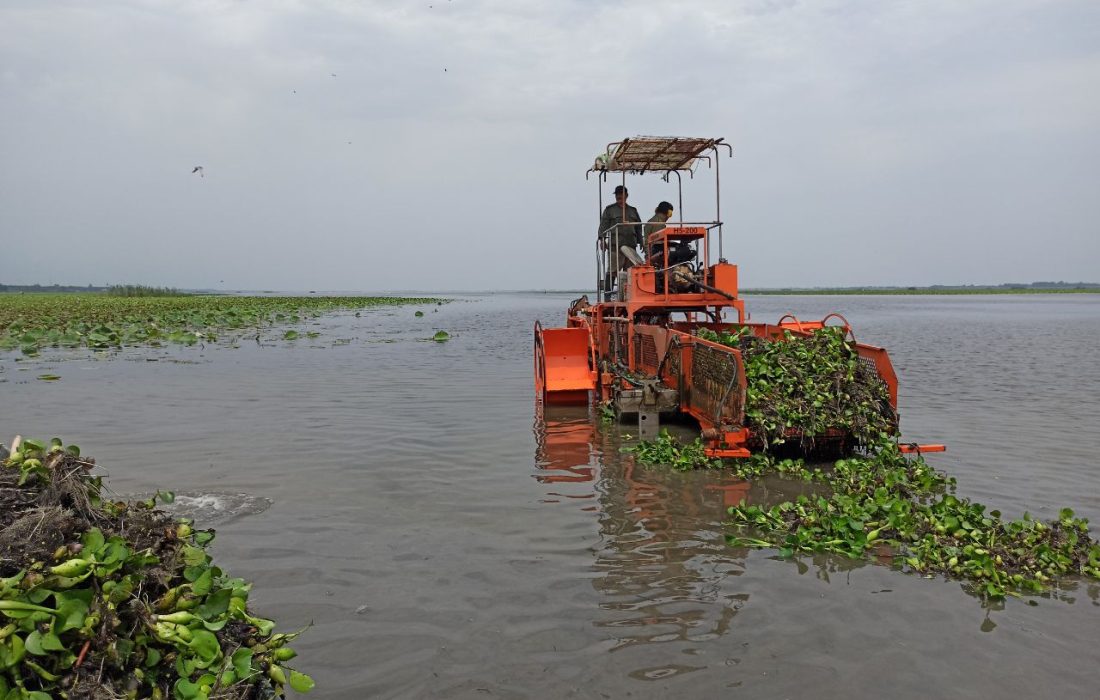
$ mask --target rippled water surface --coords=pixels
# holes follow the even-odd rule
[[[882,566],[824,557],[789,561],[724,545],[723,509],[738,500],[772,498],[779,484],[742,485],[717,473],[677,474],[638,466],[618,452],[627,432],[597,428],[583,410],[559,409],[536,422],[531,385],[531,326],[562,322],[568,295],[498,295],[461,298],[415,319],[412,306],[319,318],[316,339],[174,349],[130,349],[107,357],[56,351],[26,362],[0,355],[0,430],[76,441],[107,468],[113,490],[133,494],[167,487],[185,495],[178,507],[218,526],[215,555],[232,573],[255,579],[254,604],[286,628],[315,623],[299,642],[299,666],[318,680],[317,698],[644,698],[720,696],[739,692],[765,698],[1095,697],[1100,657],[1100,586],[1072,582],[1059,594],[985,608],[954,582],[905,575]],[[860,340],[889,348],[901,380],[902,429],[911,440],[948,442],[950,452],[929,460],[959,478],[959,491],[1014,516],[1025,511],[1047,518],[1066,505],[1100,523],[1100,358],[1100,296],[1060,295],[1015,297],[762,297],[748,300],[755,321],[773,321],[788,310],[808,319],[839,310],[851,321]],[[425,342],[439,328],[453,334],[448,343]],[[46,371],[63,377],[55,383],[35,380]]]

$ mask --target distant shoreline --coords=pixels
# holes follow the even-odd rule
[[[742,296],[846,296],[863,295],[868,296],[981,295],[1076,294],[1100,294],[1100,283],[1033,283],[1038,286],[1025,285],[953,286],[866,287],[774,288],[743,288],[739,290]],[[0,285],[0,294],[78,294],[105,295],[107,287],[81,287],[57,285]],[[435,291],[430,293],[442,293],[459,295],[502,294],[518,293],[525,294],[561,294],[594,295],[595,291],[591,289],[516,289],[512,290],[454,290],[445,292]],[[257,292],[202,289],[180,290],[187,294],[206,296],[237,295],[271,295],[277,293],[271,291]],[[329,296],[336,292],[311,292],[283,292],[278,294]],[[373,295],[389,296],[406,292],[383,292],[373,291]]]
[[[1051,294],[1100,294],[1100,285],[1083,287],[1031,288],[1002,287],[998,286],[984,287],[892,287],[885,288],[871,287],[806,288],[765,288],[761,289],[743,288],[738,291],[741,296],[851,296],[860,295],[869,296],[976,295],[1020,295]],[[595,294],[592,289],[584,290],[515,290],[515,293],[571,294]]]
[[[888,295],[892,296],[909,295],[1016,295],[1039,294],[1100,294],[1100,286],[1076,287],[1036,288],[1029,287],[1023,288],[993,286],[995,287],[917,287],[895,288],[825,288],[743,289],[739,291],[744,295],[858,295]]]

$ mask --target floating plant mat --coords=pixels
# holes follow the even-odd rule
[[[116,297],[90,293],[86,294],[0,294],[0,350],[20,349],[30,356],[47,347],[83,347],[103,349],[134,345],[191,344],[216,341],[219,332],[297,324],[306,318],[341,309],[353,310],[408,304],[443,303],[436,298],[311,296],[304,297],[187,296],[145,297]],[[292,330],[289,339],[298,337],[300,331]],[[300,335],[316,337],[311,332]]]
[[[1020,519],[1008,520],[998,511],[955,494],[956,480],[930,467],[921,456],[906,457],[892,441],[885,441],[867,454],[837,461],[831,466],[808,466],[801,460],[779,459],[763,453],[741,460],[707,459],[700,441],[683,444],[663,431],[658,438],[627,449],[643,464],[666,464],[678,469],[723,468],[746,480],[771,475],[818,484],[823,492],[772,505],[741,504],[730,508],[731,524],[738,533],[727,538],[730,545],[778,549],[781,556],[825,551],[855,558],[887,559],[903,571],[966,580],[979,597],[997,599],[1022,593],[1040,593],[1063,577],[1077,575],[1100,579],[1100,543],[1091,538],[1087,520],[1065,507],[1053,521],[1039,521],[1026,514]]]
[[[255,616],[247,607],[251,583],[232,577],[213,564],[206,550],[215,533],[199,529],[160,510],[157,502],[172,502],[173,495],[163,492],[145,501],[111,501],[99,478],[89,474],[96,463],[55,439],[49,443],[26,440],[0,467],[0,698],[7,700],[49,700],[53,698],[174,698],[181,700],[216,698],[239,700],[275,697],[288,686],[303,693],[314,685],[310,678],[286,665],[296,654],[287,644],[299,633],[275,634],[273,621]]]
[[[741,349],[747,379],[746,415],[748,427],[766,436],[760,454],[745,460],[708,459],[701,439],[685,444],[663,432],[656,439],[628,448],[641,463],[669,465],[676,469],[727,468],[746,480],[770,474],[818,484],[822,492],[771,505],[740,504],[728,510],[738,534],[728,537],[731,545],[778,549],[783,556],[812,552],[829,552],[855,557],[887,558],[902,570],[929,575],[937,574],[968,581],[982,597],[999,599],[1011,594],[1040,592],[1063,576],[1080,575],[1100,579],[1100,544],[1090,537],[1087,521],[1064,508],[1055,520],[1004,519],[998,511],[955,495],[955,480],[929,466],[922,457],[903,456],[891,436],[896,431],[896,417],[887,400],[885,387],[872,369],[862,365],[839,329],[829,328],[806,338],[789,336],[781,342],[764,341],[744,333],[700,332],[700,337]],[[863,454],[825,466],[808,467],[802,460],[778,459],[771,453],[794,431],[810,438],[832,428],[848,431],[862,447]]]

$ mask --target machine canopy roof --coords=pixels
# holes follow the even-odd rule
[[[644,172],[649,171],[692,170],[696,160],[703,152],[711,149],[723,140],[702,138],[638,136],[610,144],[608,148],[609,156],[602,156],[597,159],[595,170]]]

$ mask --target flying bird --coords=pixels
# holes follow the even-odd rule
[[[331,77],[337,77],[337,74],[334,73],[330,73]]]
[[[203,166],[194,166],[193,171],[192,169],[192,174],[196,174],[196,173],[200,174],[200,177],[204,177],[204,170]]]

